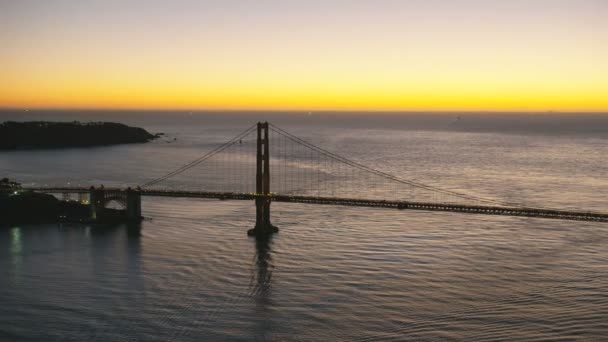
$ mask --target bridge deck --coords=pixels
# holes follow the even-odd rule
[[[271,200],[278,202],[349,206],[398,209],[405,210],[437,211],[478,214],[526,217],[532,217],[595,222],[608,222],[608,214],[591,212],[544,209],[538,208],[468,205],[449,203],[435,203],[400,201],[393,201],[364,199],[304,196],[270,195]],[[195,198],[229,200],[253,200],[260,195],[245,193],[212,192],[198,191],[171,191],[142,189],[141,196]],[[27,188],[29,190],[51,193],[88,193],[90,188],[54,187]],[[112,188],[106,188],[105,191],[125,191],[124,189]]]

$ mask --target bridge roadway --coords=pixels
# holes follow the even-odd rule
[[[403,210],[435,211],[508,216],[545,218],[567,220],[601,222],[608,222],[608,214],[604,213],[547,209],[526,207],[511,207],[476,205],[467,205],[451,203],[437,203],[402,201],[394,201],[367,199],[339,198],[331,197],[299,196],[281,195],[273,194],[269,196],[272,201],[279,202],[325,205],[335,205],[380,208],[389,208]],[[261,196],[253,193],[215,192],[197,191],[185,191],[142,189],[140,191],[142,196],[161,197],[194,198],[228,200],[253,200]],[[90,189],[81,187],[31,187],[25,189],[27,190],[49,193],[89,193]],[[106,191],[126,191],[122,188],[105,188]]]

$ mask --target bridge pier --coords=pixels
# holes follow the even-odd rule
[[[256,209],[256,223],[254,228],[248,231],[248,235],[252,236],[267,235],[273,234],[278,232],[278,228],[271,223],[270,218],[270,205],[271,201],[269,197],[263,196],[255,199]]]
[[[270,205],[271,201],[270,186],[269,142],[269,127],[268,122],[258,122],[257,127],[257,146],[256,169],[256,197],[255,201],[256,207],[256,226],[248,231],[248,235],[253,236],[266,236],[278,232],[278,228],[273,225],[270,220]]]
[[[128,187],[126,197],[126,209],[125,207],[127,219],[130,221],[137,221],[142,219],[141,202],[141,195],[140,191],[134,190]]]
[[[125,191],[119,191],[117,197],[117,191],[110,191],[109,193],[102,187],[99,188],[91,187],[89,191],[90,201],[90,217],[92,221],[103,221],[104,219],[108,219],[105,207],[108,201],[119,199],[119,202],[125,206],[124,213],[127,220],[132,222],[141,221],[142,217],[141,202],[141,191],[129,188]]]
[[[97,221],[104,217],[105,201],[105,190],[102,188],[96,188],[91,185],[89,198],[90,206],[90,217],[93,221]]]

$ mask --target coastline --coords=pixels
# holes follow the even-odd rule
[[[123,144],[146,143],[161,137],[163,133],[153,134],[140,127],[135,127],[113,122],[82,122],[76,121],[70,122],[48,121],[26,121],[22,122],[10,121],[0,122],[0,151],[12,151],[42,149],[54,149],[88,147],[106,146]]]

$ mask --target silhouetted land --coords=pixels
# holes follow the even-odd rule
[[[82,123],[77,121],[71,122],[50,122],[42,121],[20,122],[8,121],[0,124],[0,150],[9,150],[43,148],[84,147],[132,143],[142,143],[150,141],[160,136],[154,135],[141,128],[128,126],[120,123],[102,122],[96,122]]]
[[[62,201],[51,195],[33,192],[21,189],[20,184],[3,177],[0,181],[0,224],[34,224],[64,222],[90,222],[90,205],[76,201]],[[126,222],[126,217],[123,211],[106,208],[104,223],[122,222]]]
[[[52,223],[61,221],[68,218],[71,220],[87,220],[90,206],[74,201],[61,201],[51,195],[37,193],[26,191],[19,192],[0,192],[0,223],[7,224],[42,223]]]

